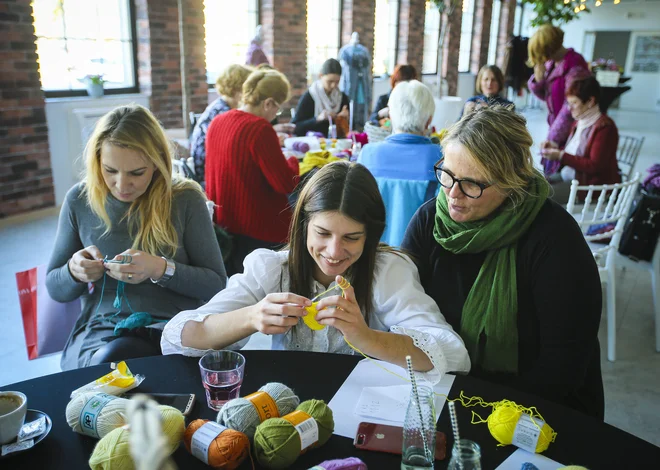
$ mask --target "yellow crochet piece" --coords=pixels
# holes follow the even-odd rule
[[[342,159],[332,155],[329,151],[308,151],[305,155],[299,165],[299,171],[301,176],[305,174],[311,170],[316,167],[321,167],[331,162],[338,161]]]
[[[334,290],[341,289],[341,296],[345,298],[344,290],[348,288],[350,284],[343,276],[339,283],[327,290],[318,295],[312,299],[312,305],[304,308],[309,313],[302,318],[304,322],[311,330],[323,330],[326,326],[321,324],[317,322],[315,318],[318,312],[316,307],[321,298],[326,294]]]

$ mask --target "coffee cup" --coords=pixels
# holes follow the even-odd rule
[[[26,395],[20,392],[10,391],[5,392],[0,392],[0,445],[6,444],[15,440],[24,422],[27,410],[27,399]]]

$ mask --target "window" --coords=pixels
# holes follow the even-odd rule
[[[204,0],[206,59],[207,80],[208,84],[215,84],[216,79],[223,69],[232,64],[245,64],[245,60],[247,49],[255,34],[258,23],[258,0]]]
[[[462,7],[462,19],[460,41],[458,67],[458,72],[468,72],[470,67],[470,58],[472,38],[474,13],[474,6],[475,0],[463,0]]]
[[[337,58],[338,56],[340,41],[340,30],[341,4],[340,0],[307,0],[307,72],[308,84],[316,79],[321,69],[323,63],[330,58]]]
[[[501,0],[493,0],[492,11],[490,30],[489,46],[488,59],[488,64],[492,65],[496,63],[497,53],[497,47],[499,32],[499,25],[501,9]]]
[[[86,95],[86,85],[82,79],[87,75],[101,74],[106,81],[104,87],[108,93],[116,92],[137,91],[137,73],[135,37],[132,4],[130,0],[107,1],[103,0],[32,0],[39,69],[42,87],[47,96],[61,96]]]
[[[521,19],[523,12],[523,8],[521,3],[517,3],[516,6],[514,17],[513,34],[515,36],[520,36],[521,32]]]
[[[440,28],[440,14],[437,6],[433,3],[427,0],[426,5],[424,28],[424,42],[423,57],[422,74],[433,74],[437,73],[438,59],[438,47]]]
[[[391,74],[396,64],[397,45],[398,33],[398,21],[399,9],[397,0],[376,0],[375,5],[374,51],[373,74],[377,76],[386,73]]]

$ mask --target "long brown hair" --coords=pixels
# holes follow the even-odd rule
[[[311,280],[314,274],[315,262],[307,250],[307,236],[309,222],[313,215],[321,212],[336,211],[364,225],[366,230],[366,240],[362,255],[348,270],[355,293],[357,301],[366,319],[373,310],[373,289],[377,252],[391,250],[386,244],[379,245],[385,226],[385,207],[374,176],[362,164],[337,161],[326,165],[310,178],[303,188],[295,207],[289,235],[288,269],[290,280],[289,291],[310,298]]]

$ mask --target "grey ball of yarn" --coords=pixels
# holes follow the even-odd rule
[[[251,441],[253,438],[257,427],[261,422],[259,415],[257,411],[250,400],[241,397],[230,400],[220,409],[216,421],[220,424],[232,429],[242,432],[248,436]],[[275,402],[277,406],[279,415],[281,417],[294,411],[300,403],[299,397],[295,395],[292,389],[283,384],[275,382],[264,384],[258,391],[266,392]]]

